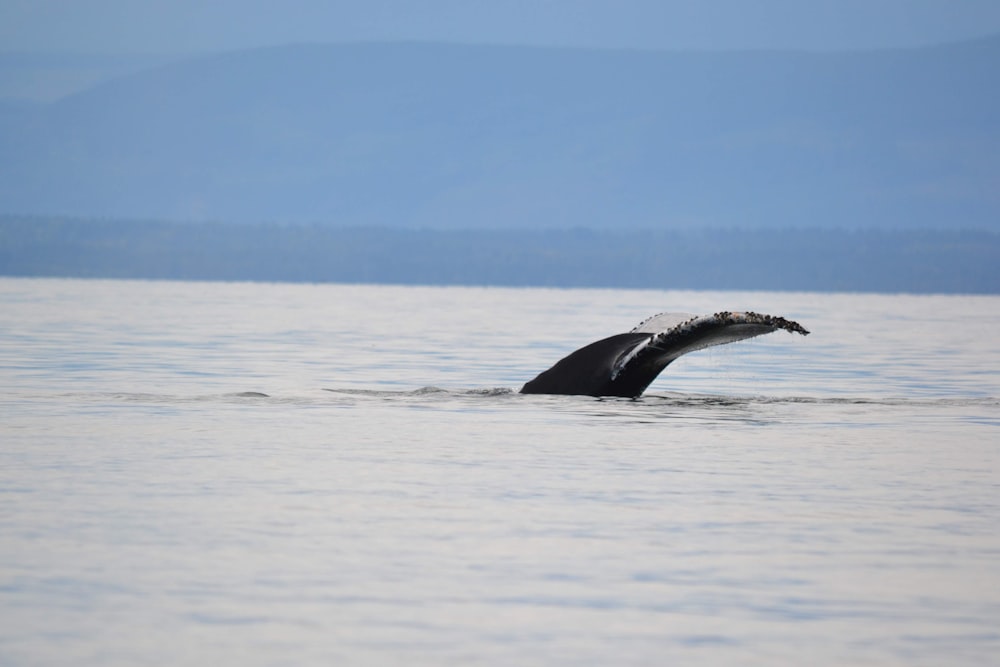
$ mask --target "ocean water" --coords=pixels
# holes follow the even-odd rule
[[[517,289],[0,279],[0,665],[24,665],[960,665],[996,664],[1000,637],[1000,297]],[[641,400],[519,395],[520,385],[570,351],[663,311],[710,312],[747,309],[788,316],[813,331],[806,339],[783,332],[690,355],[670,366]]]

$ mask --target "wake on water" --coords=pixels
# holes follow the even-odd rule
[[[267,393],[255,390],[235,392],[187,395],[141,392],[122,392],[66,393],[62,397],[74,400],[126,403],[221,403],[264,404],[273,403],[336,404],[339,398],[355,400],[362,399],[376,403],[392,404],[420,402],[430,405],[457,400],[474,400],[504,405],[516,401],[518,405],[576,405],[611,404],[626,407],[631,405],[651,407],[783,405],[848,406],[852,405],[915,408],[1000,407],[1000,397],[844,397],[743,395],[699,394],[667,392],[648,393],[636,398],[616,397],[595,397],[583,395],[538,395],[522,394],[510,387],[489,387],[466,389],[451,389],[434,386],[425,386],[410,390],[365,389],[361,388],[324,388],[314,391],[279,393]]]

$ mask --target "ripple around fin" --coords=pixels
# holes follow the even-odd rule
[[[351,396],[368,397],[384,397],[388,398],[399,397],[422,396],[440,394],[449,394],[451,391],[431,386],[427,386],[418,389],[408,390],[371,389],[357,388],[337,388],[323,387],[321,391]]]
[[[321,388],[322,391],[339,394],[372,397],[411,397],[439,395],[444,396],[481,396],[485,397],[507,395],[517,393],[514,389],[507,387],[483,388],[454,390],[431,386],[410,390],[385,390],[350,388]]]
[[[839,406],[859,405],[893,407],[1000,407],[1000,397],[884,397],[880,398],[868,397],[773,396],[754,395],[744,396],[708,395],[702,394],[652,393],[630,400],[638,402],[689,403],[739,405],[793,405],[797,404]]]
[[[322,388],[322,391],[342,395],[386,400],[416,398],[431,400],[457,398],[489,399],[499,397],[518,397],[542,405],[548,403],[591,404],[597,402],[620,404],[626,411],[629,405],[650,407],[658,405],[669,406],[744,406],[791,405],[800,404],[836,406],[862,405],[892,407],[977,407],[1000,408],[1000,397],[979,396],[961,397],[926,397],[790,396],[701,394],[666,392],[649,393],[636,398],[622,397],[596,397],[585,395],[540,395],[523,394],[510,387],[485,387],[470,389],[450,389],[428,386],[410,390],[387,390],[352,388]]]
[[[655,392],[637,398],[595,397],[584,395],[525,395],[509,387],[483,387],[468,389],[451,389],[429,386],[416,389],[386,390],[351,388],[324,388],[281,394],[267,394],[256,391],[193,395],[111,392],[84,393],[74,392],[40,396],[39,399],[69,399],[85,403],[120,404],[143,404],[155,408],[220,403],[247,406],[280,406],[349,407],[357,404],[394,406],[418,405],[428,409],[478,409],[499,410],[516,409],[610,415],[619,418],[652,418],[668,423],[677,418],[736,418],[755,423],[774,418],[773,409],[813,406],[824,409],[868,409],[910,412],[972,410],[976,413],[966,419],[1000,427],[1000,396],[889,396],[883,397],[802,395],[788,396],[696,394],[669,392]],[[325,400],[322,392],[328,392]]]

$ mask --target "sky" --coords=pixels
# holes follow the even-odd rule
[[[302,42],[413,40],[613,48],[670,49],[781,49],[836,50],[909,47],[969,39],[1000,32],[1000,1],[991,0],[386,0],[18,0],[0,1],[0,51],[175,54],[198,53]]]

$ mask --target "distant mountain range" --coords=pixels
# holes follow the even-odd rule
[[[346,228],[318,225],[192,223],[0,217],[0,276],[36,276],[149,279],[578,287],[1000,294],[1000,232],[931,230],[591,230],[423,230],[378,228]]]
[[[407,43],[286,46],[199,57],[132,72],[47,104],[0,104],[0,213],[107,218],[319,223],[324,225],[454,229],[555,228],[782,228],[795,227],[1000,229],[1000,36],[972,42],[929,48],[851,53],[757,52],[641,52]]]

